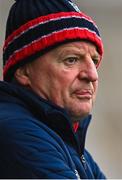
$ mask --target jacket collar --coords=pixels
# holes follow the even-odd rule
[[[0,101],[2,100],[6,102],[10,101],[11,102],[18,103],[26,107],[34,116],[45,124],[50,128],[56,132],[67,144],[72,145],[82,156],[83,150],[84,152],[85,141],[87,129],[91,119],[91,115],[90,115],[80,122],[79,125],[77,132],[75,133],[71,123],[70,118],[67,113],[64,109],[50,102],[43,99],[33,92],[22,86],[21,85],[4,82],[0,82]]]

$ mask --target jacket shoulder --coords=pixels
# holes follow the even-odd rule
[[[67,157],[68,153],[64,143],[58,135],[44,124],[40,120],[35,118],[25,110],[17,106],[13,107],[10,107],[9,111],[6,109],[0,113],[0,142],[1,146],[0,161],[0,170],[1,168],[0,178],[39,178],[44,178],[49,179],[54,178],[61,179],[65,178],[69,179],[72,178],[76,179],[75,172],[71,168],[68,161]],[[5,113],[9,112],[5,116]],[[6,166],[8,167],[6,170]]]

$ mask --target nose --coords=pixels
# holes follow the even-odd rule
[[[84,62],[81,66],[81,69],[79,73],[79,78],[83,80],[83,79],[89,81],[90,82],[94,82],[98,80],[98,74],[96,66],[91,58],[89,58],[89,60]]]

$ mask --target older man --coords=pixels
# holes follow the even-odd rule
[[[98,76],[97,69],[102,58],[103,50],[103,46],[98,29],[92,19],[80,11],[76,5],[71,0],[17,0],[10,10],[6,28],[6,37],[3,54],[4,60],[4,81],[0,83],[0,142],[1,146],[0,161],[0,178],[22,178],[70,179],[106,179],[98,166],[85,148],[85,139],[87,128],[91,118],[90,114],[95,100],[98,86]]]

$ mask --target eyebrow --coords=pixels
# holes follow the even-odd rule
[[[69,53],[70,54],[74,54],[78,56],[82,56],[86,54],[85,53],[84,50],[76,48],[74,50],[74,46],[73,49],[71,46],[69,50],[69,47],[66,47],[61,50],[58,50],[57,53],[59,56],[60,57],[61,57],[68,54]],[[91,57],[98,59],[100,59],[100,55],[98,51],[96,49],[95,53],[94,51],[92,55],[91,53]]]
[[[77,49],[72,48],[70,49],[65,48],[61,51],[59,51],[59,55],[65,54],[68,53],[73,53],[77,55],[82,55],[82,52],[84,51]]]

